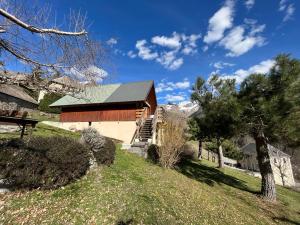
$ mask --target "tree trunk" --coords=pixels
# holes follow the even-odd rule
[[[198,159],[201,160],[202,158],[202,146],[203,148],[202,140],[200,139],[197,141],[199,142],[198,145]]]
[[[222,148],[221,141],[219,140],[217,141],[218,145],[218,165],[219,163],[218,167],[220,168],[223,168],[224,166],[223,150]]]
[[[265,138],[263,134],[259,135],[258,134],[255,138],[256,145],[257,157],[259,167],[262,179],[261,188],[261,193],[263,197],[264,198],[269,201],[276,201],[276,189],[274,177],[271,165],[270,158],[267,146],[267,143]]]

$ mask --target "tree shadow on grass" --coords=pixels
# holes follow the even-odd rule
[[[188,177],[207,184],[211,186],[213,186],[216,184],[225,184],[244,191],[250,192],[256,194],[258,194],[258,192],[251,190],[245,183],[245,182],[232,176],[224,174],[223,172],[215,168],[214,168],[200,164],[199,163],[187,160],[183,160],[183,161],[179,163],[177,167],[177,171],[181,172],[183,174]]]
[[[300,225],[300,222],[298,221],[294,221],[289,219],[285,217],[274,217],[273,220],[277,222],[279,221],[295,225]]]

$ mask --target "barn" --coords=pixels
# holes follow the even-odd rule
[[[50,105],[52,107],[61,107],[60,121],[57,125],[62,128],[72,130],[81,130],[89,126],[93,127],[99,131],[102,135],[121,140],[125,143],[130,143],[137,128],[137,121],[142,117],[146,119],[153,117],[157,106],[157,100],[153,81],[143,81],[139,82],[135,82],[122,84],[112,84],[89,87],[79,94],[67,95]]]
[[[0,84],[0,110],[5,110],[3,111],[10,110],[14,110],[31,112],[37,109],[38,108],[38,104],[36,100],[34,99],[24,91],[24,89],[16,85]],[[16,109],[13,107],[17,107]]]

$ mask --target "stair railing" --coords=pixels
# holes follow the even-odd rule
[[[132,144],[136,138],[139,138],[140,134],[140,132],[142,128],[143,127],[146,120],[147,113],[147,109],[145,106],[141,112],[140,117],[137,119],[136,124],[137,126],[135,132],[131,141]]]

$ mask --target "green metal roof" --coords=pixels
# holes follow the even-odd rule
[[[67,95],[58,100],[50,105],[52,107],[69,106],[74,105],[97,104],[111,103],[130,102],[145,101],[153,84],[153,81],[141,81],[143,82],[138,82],[122,84],[114,84],[104,85],[86,88],[84,91],[78,94],[74,98],[74,96]]]

